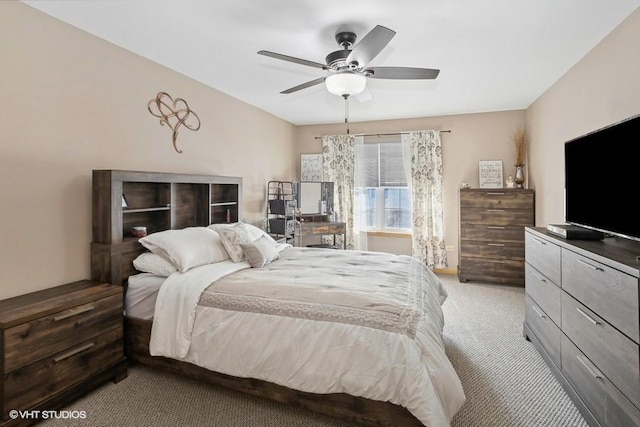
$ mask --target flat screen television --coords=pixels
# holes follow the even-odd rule
[[[600,231],[608,234],[640,241],[640,210],[638,206],[640,191],[640,158],[637,154],[640,150],[640,115],[638,115],[571,140],[565,143],[565,221],[570,224]]]

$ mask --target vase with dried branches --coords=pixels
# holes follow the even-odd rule
[[[524,163],[526,155],[527,142],[526,137],[526,132],[524,127],[519,127],[513,132],[512,136],[512,140],[514,144],[515,154],[515,166],[516,168],[514,180],[516,188],[524,188],[524,184],[525,180],[524,175]]]

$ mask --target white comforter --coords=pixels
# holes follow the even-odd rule
[[[286,248],[281,253],[281,258],[263,269],[251,269],[248,263],[226,261],[171,275],[163,284],[158,295],[150,345],[150,354],[186,361],[214,371],[238,377],[256,378],[310,393],[345,393],[404,406],[426,426],[447,426],[465,399],[459,379],[445,353],[441,335],[444,321],[440,306],[446,297],[446,291],[433,273],[410,257],[376,253],[299,248]]]

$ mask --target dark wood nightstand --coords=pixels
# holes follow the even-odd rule
[[[0,383],[0,393],[2,409],[0,427],[33,424],[37,419],[10,416],[10,410],[33,411],[55,410],[108,380],[119,381],[127,377],[127,368],[123,348],[123,296],[121,287],[88,280],[84,280],[0,301],[0,346],[2,350],[0,365],[3,377]]]

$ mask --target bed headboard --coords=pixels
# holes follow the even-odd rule
[[[122,285],[130,275],[137,273],[132,264],[133,260],[145,250],[132,234],[133,227],[145,226],[148,233],[194,226],[205,226],[214,223],[236,222],[242,219],[242,178],[221,176],[116,170],[94,170],[92,175],[93,239],[91,246],[91,279]]]

